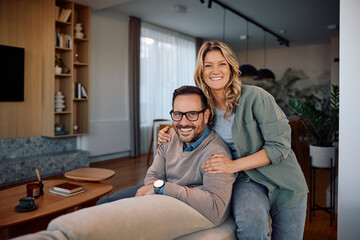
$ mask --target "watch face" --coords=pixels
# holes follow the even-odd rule
[[[163,180],[156,180],[154,183],[154,187],[158,187],[158,188],[163,186],[164,182]]]

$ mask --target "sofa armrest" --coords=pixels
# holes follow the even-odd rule
[[[210,228],[214,226],[208,219],[186,204],[172,197],[161,195],[151,195],[147,196],[125,199],[84,209],[61,216],[51,221],[48,227],[47,231],[60,231],[69,239],[133,239],[174,239],[189,233]]]

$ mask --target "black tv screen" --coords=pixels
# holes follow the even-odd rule
[[[0,101],[3,102],[20,101],[24,101],[24,48],[14,47],[10,46],[0,45]]]

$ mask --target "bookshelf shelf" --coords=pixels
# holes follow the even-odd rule
[[[56,135],[53,137],[57,138],[70,137],[75,135],[63,134],[65,135]]]
[[[63,115],[67,114],[71,114],[71,111],[63,111],[61,112],[56,112],[54,113],[58,115],[65,114]]]
[[[70,26],[73,24],[70,22],[65,22],[57,20],[56,21],[56,26],[62,27],[66,26]]]
[[[73,75],[69,74],[65,74],[61,73],[63,74],[55,74],[56,77],[61,77],[59,78],[64,77],[70,77]]]
[[[84,63],[76,62],[74,64],[75,67],[87,67],[88,65],[88,63]]]
[[[80,38],[74,37],[75,42],[86,42],[90,40],[86,38]]]
[[[56,51],[62,52],[66,51],[70,51],[69,52],[73,50],[70,48],[59,47],[55,47]]]

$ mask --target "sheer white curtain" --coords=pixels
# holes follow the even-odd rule
[[[195,39],[182,34],[165,29],[146,23],[142,22],[141,30],[140,49],[140,123],[141,139],[140,143],[141,153],[147,153],[150,142],[151,131],[153,120],[161,118],[166,119],[170,119],[169,111],[172,109],[172,94],[175,89],[183,85],[194,85],[193,75],[195,70],[196,54]]]

